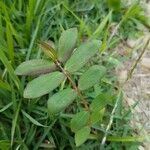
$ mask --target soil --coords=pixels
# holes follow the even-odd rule
[[[150,150],[150,42],[143,56],[134,71],[131,79],[125,84],[124,89],[125,96],[124,99],[126,106],[131,108],[133,105],[137,103],[136,107],[132,109],[133,114],[131,124],[133,128],[137,131],[138,135],[143,137],[146,139],[145,140],[144,144],[139,147],[139,150]],[[139,56],[141,52],[141,49],[137,50],[136,49],[140,44],[144,46],[145,41],[149,39],[150,37],[150,32],[147,30],[145,30],[144,36],[139,39],[135,40],[127,40],[127,46],[123,45],[123,53],[129,52],[130,54],[130,59],[127,61],[117,70],[119,78],[120,83],[124,82],[124,81],[127,77],[127,75],[129,71]],[[145,7],[146,14],[149,18],[150,21],[150,1],[143,1],[145,0],[141,1],[144,5]],[[130,50],[126,51],[128,50],[130,46]]]

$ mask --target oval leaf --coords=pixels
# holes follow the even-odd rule
[[[70,72],[71,73],[72,73],[79,70],[80,69],[87,63],[89,59],[97,53],[100,46],[101,42],[96,40],[92,40],[92,41],[87,42],[83,44],[78,48],[77,49],[73,54],[69,60],[67,62],[65,66],[66,70]]]
[[[93,86],[97,83],[98,83],[101,78],[103,77],[106,72],[106,68],[102,66],[95,65],[93,66],[83,74],[79,80],[79,89],[81,90],[85,90]]]
[[[27,84],[27,86],[24,91],[24,97],[27,98],[36,98],[46,94],[50,92],[59,86],[60,84],[65,78],[64,74],[63,74],[60,72],[54,72],[49,74],[43,75],[33,80]]]
[[[77,28],[72,28],[70,29],[69,29],[65,31],[63,31],[59,40],[58,49],[58,56],[60,60],[61,61],[66,62],[66,60],[70,57],[73,50],[75,46],[77,39],[78,33]]]
[[[102,121],[104,115],[105,109],[104,107],[103,109],[102,109],[98,111],[92,112],[90,118],[90,122],[92,125],[100,121]]]
[[[82,127],[86,126],[88,122],[90,117],[90,113],[86,111],[82,111],[76,114],[75,115],[72,119],[71,122],[71,130],[74,132],[76,132],[82,128]]]
[[[57,70],[57,68],[55,64],[54,63],[47,60],[38,59],[34,59],[32,60],[26,61],[22,63],[16,68],[15,73],[18,75],[37,75],[51,72]]]
[[[88,138],[90,134],[91,129],[89,129],[91,128],[87,126],[81,129],[77,132],[75,134],[75,140],[76,146],[79,146],[83,144]]]
[[[111,101],[109,100],[113,98],[112,97],[110,94],[106,93],[102,93],[98,95],[92,102],[90,106],[91,111],[94,112],[100,111],[102,109]]]
[[[51,97],[49,98],[48,103],[48,111],[50,115],[56,114],[64,110],[67,106],[71,104],[75,98],[76,98],[77,94],[73,89],[65,89],[57,93]]]

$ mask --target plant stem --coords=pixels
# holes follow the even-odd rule
[[[129,70],[128,76],[125,82],[125,83],[130,79],[131,79],[133,73],[138,64],[146,50],[146,49],[150,42],[150,38],[149,38],[143,48],[142,52],[141,53],[135,62],[133,66],[130,71]]]
[[[88,104],[82,95],[80,91],[74,82],[71,78],[69,73],[65,70],[64,69],[61,65],[58,60],[54,63],[61,69],[61,70],[63,73],[67,78],[76,92],[81,99],[84,106],[86,110],[89,110]]]

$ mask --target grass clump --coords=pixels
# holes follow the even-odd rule
[[[139,3],[128,6],[122,2],[113,0],[105,1],[100,0],[82,1],[75,0],[71,1],[67,0],[62,1],[40,0],[25,1],[23,0],[6,0],[0,1],[0,99],[0,149],[4,150],[11,149],[107,149],[137,149],[138,145],[143,141],[143,137],[137,137],[133,130],[130,126],[131,114],[130,110],[126,110],[123,105],[123,94],[122,87],[117,85],[117,79],[114,73],[114,68],[120,63],[120,59],[116,58],[111,49],[117,46],[121,41],[126,39],[136,33],[141,33],[139,26],[146,26],[149,30],[149,23],[143,12],[142,8]],[[127,32],[129,27],[131,27],[131,32]]]

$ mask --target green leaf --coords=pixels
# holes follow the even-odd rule
[[[91,111],[94,112],[100,111],[102,109],[107,105],[112,97],[107,93],[102,93],[96,97],[92,102],[90,106]]]
[[[12,63],[14,63],[14,44],[12,32],[10,26],[9,27],[10,22],[9,21],[5,21],[7,22],[6,27],[6,36],[7,40],[8,52],[9,57]]]
[[[116,11],[119,11],[121,7],[121,0],[108,0],[108,4],[110,8]]]
[[[47,127],[49,126],[45,126],[40,123],[33,118],[23,110],[22,111],[23,115],[29,119],[33,124],[37,125],[38,126]]]
[[[105,111],[105,108],[102,108],[104,109],[94,112],[92,112],[90,116],[90,121],[92,125],[100,121],[102,121],[103,116]]]
[[[11,91],[11,89],[10,85],[6,82],[5,82],[0,79],[0,88],[3,89],[10,91]]]
[[[112,11],[110,11],[107,16],[105,16],[103,20],[101,22],[98,27],[93,34],[94,38],[95,37],[99,36],[103,31],[104,33],[104,29],[107,25],[107,23],[112,15]],[[104,36],[105,36],[105,35],[104,34]]]
[[[77,28],[71,28],[67,30],[62,32],[60,39],[59,38],[58,51],[58,56],[60,60],[61,61],[66,62],[67,59],[71,56],[72,52],[75,47],[75,46],[77,39],[78,33]]]
[[[86,71],[80,78],[79,80],[79,84],[77,85],[79,85],[79,89],[81,90],[85,90],[93,86],[97,83],[99,83],[100,79],[103,77],[106,72],[106,68],[102,66],[95,65],[93,66]]]
[[[57,68],[55,64],[54,63],[47,60],[38,59],[34,59],[32,60],[26,61],[22,63],[16,68],[15,73],[18,75],[37,75],[51,72],[57,70]]]
[[[124,137],[114,136],[108,136],[107,139],[107,141],[116,142],[126,142],[124,143],[131,142],[143,142],[145,138],[143,137],[138,136],[140,137],[137,136],[135,137],[129,136]]]
[[[0,44],[0,59],[6,68],[9,73],[9,74],[11,78],[14,82],[19,90],[20,86],[21,88],[21,84],[19,78],[14,74],[14,70],[12,66],[6,56],[4,52],[2,51],[7,51],[7,49]]]
[[[100,49],[101,54],[103,52],[107,49],[108,45],[108,40],[110,32],[109,31],[109,24],[106,29],[106,30],[103,31],[104,36],[103,37],[102,43]]]
[[[46,94],[50,92],[59,86],[60,84],[65,78],[64,74],[63,74],[60,72],[54,72],[52,73],[43,75],[33,80],[27,84],[27,86],[24,91],[24,98],[36,98]]]
[[[4,105],[2,109],[0,109],[0,113],[4,112],[6,110],[11,106],[12,106],[13,103],[11,102],[5,106]]]
[[[119,60],[113,57],[109,57],[107,61],[109,62],[107,63],[109,63],[116,67],[117,65],[118,67],[121,63]]]
[[[74,116],[71,121],[71,129],[74,133],[75,132],[79,130],[83,127],[87,125],[88,122],[90,117],[90,113],[86,111],[82,111],[78,113],[74,115]]]
[[[97,53],[99,48],[100,48],[101,42],[97,40],[91,40],[93,41],[89,41],[85,43],[84,43],[78,48],[77,49],[73,54],[69,60],[67,62],[65,66],[65,69],[71,73],[75,73],[74,72],[79,70],[80,69],[87,63],[89,59]]]
[[[124,23],[129,19],[138,17],[140,14],[141,16],[142,8],[139,4],[135,3],[135,4],[130,6],[127,10],[123,16],[122,21],[122,23]]]
[[[90,134],[91,129],[89,129],[91,128],[87,126],[85,127],[84,127],[77,132],[75,134],[75,140],[76,146],[79,146],[83,144],[88,138]]]
[[[70,88],[66,89],[65,89],[57,93],[51,97],[49,98],[48,103],[48,111],[50,115],[56,114],[62,111],[69,105],[73,102],[77,95],[77,93],[72,89],[68,89]]]
[[[57,54],[55,50],[51,45],[52,44],[45,42],[41,41],[40,40],[39,45],[45,54],[46,55],[52,59],[54,61],[58,60],[57,59]]]

